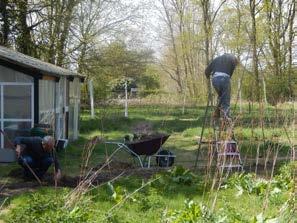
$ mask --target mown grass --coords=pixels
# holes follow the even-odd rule
[[[123,141],[124,135],[131,134],[134,125],[144,122],[149,123],[153,126],[153,130],[159,132],[165,132],[171,135],[163,146],[166,149],[173,151],[177,156],[175,163],[185,165],[190,167],[194,165],[198,143],[204,120],[205,107],[201,106],[193,107],[186,107],[185,112],[182,114],[182,108],[177,106],[151,105],[145,105],[141,106],[129,106],[129,118],[124,118],[124,110],[122,106],[103,106],[96,109],[95,118],[91,119],[89,110],[82,111],[80,125],[80,138],[76,141],[70,144],[65,151],[60,152],[58,155],[63,167],[64,173],[71,175],[78,175],[81,162],[81,153],[86,142],[92,137],[97,135],[108,141]],[[282,109],[269,106],[265,109],[264,116],[263,129],[259,120],[261,115],[258,109],[258,105],[254,105],[253,110],[249,111],[247,104],[243,106],[243,112],[239,114],[239,108],[233,110],[233,115],[236,119],[234,128],[235,136],[238,141],[243,156],[247,155],[252,158],[256,158],[258,145],[259,147],[259,156],[264,157],[268,147],[275,152],[279,149],[279,156],[288,156],[290,148],[289,139],[296,144],[296,132],[293,138],[294,130],[291,125],[293,119],[295,118],[292,111],[291,105],[285,105]],[[90,166],[97,165],[103,161],[106,156],[112,152],[115,148],[111,146],[100,144],[95,149],[90,161]],[[206,118],[206,124],[203,138],[205,141],[214,139],[213,129],[210,122],[211,108]],[[6,174],[12,169],[16,168],[17,164],[11,164],[5,165],[1,164],[0,173],[3,181]],[[126,158],[119,157],[122,161]],[[121,156],[128,157],[121,153]],[[274,146],[277,144],[282,144],[279,146]]]

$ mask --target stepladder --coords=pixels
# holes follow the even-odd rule
[[[238,144],[236,140],[233,132],[234,124],[232,121],[227,122],[221,119],[219,123],[214,122],[214,137],[215,135],[214,144],[217,157],[216,161],[217,165],[216,165],[218,170],[221,171],[243,171],[243,165],[240,154],[240,150]],[[226,134],[221,134],[224,132]],[[225,135],[224,137],[222,136]]]
[[[216,149],[217,157],[217,167],[219,171],[243,171],[243,166],[238,145],[238,143],[234,140],[225,140],[221,141],[216,141],[215,145]]]

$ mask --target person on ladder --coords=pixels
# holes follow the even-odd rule
[[[220,136],[217,135],[215,130],[216,144],[218,155],[217,166],[221,171],[225,168],[236,168],[239,170],[243,170],[243,166],[237,144],[234,137],[232,120],[230,114],[231,85],[231,81],[230,80],[236,67],[239,63],[237,58],[234,55],[226,53],[222,55],[217,57],[209,64],[205,70],[205,74],[207,78],[211,78],[211,83],[215,90],[218,96],[217,105],[213,114],[214,124],[219,122],[220,118],[222,118],[221,126],[220,130],[226,126],[227,132],[227,141],[219,140]]]
[[[217,105],[213,115],[214,120],[219,120],[221,116],[225,123],[230,126],[232,121],[230,114],[230,110],[231,88],[231,84],[230,80],[236,67],[238,64],[238,60],[235,56],[231,54],[226,53],[217,57],[209,64],[205,70],[205,74],[207,78],[211,78],[211,82],[218,96]]]

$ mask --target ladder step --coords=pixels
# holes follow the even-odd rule
[[[220,165],[217,167],[224,168],[243,168],[243,166],[239,164],[235,165]]]
[[[228,152],[224,153],[218,153],[218,156],[240,156],[240,153],[238,152]]]

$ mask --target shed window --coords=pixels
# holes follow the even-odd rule
[[[0,65],[0,81],[3,82],[16,82],[29,83],[33,83],[34,80],[33,77],[30,76],[12,69],[5,67]]]
[[[54,126],[55,120],[54,116],[55,108],[55,82],[51,80],[39,80],[39,123],[46,124],[50,124],[48,125]]]
[[[9,85],[4,87],[3,91],[4,93],[3,98],[4,96],[4,118],[7,119],[30,119],[32,116],[31,110],[32,106],[31,97],[31,86],[27,85],[22,86],[16,85]]]

